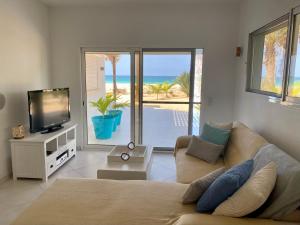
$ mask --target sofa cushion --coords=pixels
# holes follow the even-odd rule
[[[217,178],[222,174],[225,172],[225,168],[223,167],[212,172],[201,178],[197,179],[191,183],[185,192],[183,196],[183,204],[189,204],[197,201],[207,189],[214,181]]]
[[[224,165],[223,159],[221,157],[215,164],[211,164],[199,159],[192,156],[186,155],[187,148],[182,148],[177,150],[176,155],[176,181],[180,183],[184,183],[189,184],[191,183],[198,178],[200,178],[219,168],[223,167]]]
[[[275,162],[271,162],[261,169],[248,179],[248,181],[236,192],[228,199],[219,205],[215,210],[213,214],[215,215],[219,215],[233,217],[242,217],[247,215],[253,212],[259,208],[267,199],[271,193],[274,187],[276,180],[277,175],[276,166]]]
[[[277,168],[278,174],[276,184],[274,190],[266,203],[260,210],[262,212],[259,217],[266,218],[281,219],[281,218],[297,209],[300,205],[300,164],[299,162],[274,145],[270,144],[263,147],[257,154],[254,159],[254,173],[265,165],[271,161],[273,161],[277,164]]]
[[[196,157],[205,161],[209,163],[215,163],[219,158],[223,151],[224,146],[220,145],[217,145],[203,140],[193,135],[189,144],[187,148],[186,154],[189,155]]]
[[[189,144],[192,137],[191,135],[187,136],[180,136],[177,138],[174,150],[174,155],[176,158],[176,154],[178,150],[185,148],[187,148]]]
[[[248,179],[253,169],[253,160],[248,160],[243,163],[232,168],[217,178],[209,187],[201,197],[197,203],[197,212],[212,212],[218,205],[224,201],[238,190]]]
[[[227,143],[230,136],[230,130],[221,129],[210,125],[207,123],[206,123],[203,128],[203,129],[202,133],[200,137],[205,141],[213,143],[217,145],[221,145],[225,146]]]
[[[265,139],[255,132],[251,130],[240,122],[234,122],[233,128],[231,131],[231,135],[229,141],[229,142],[225,151],[224,161],[227,167],[229,168],[249,159],[252,159],[260,148],[268,143]]]

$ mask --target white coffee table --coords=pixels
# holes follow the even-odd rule
[[[128,180],[147,180],[149,177],[150,172],[152,163],[152,147],[146,147],[146,151],[144,160],[142,161],[137,161],[132,158],[131,157],[128,161],[124,161],[120,160],[121,161],[108,160],[106,159],[105,163],[101,166],[100,167],[97,172],[97,178],[100,179],[105,179]]]

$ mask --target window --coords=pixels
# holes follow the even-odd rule
[[[293,17],[294,17],[292,31],[293,29],[292,36],[292,43],[290,59],[289,77],[288,80],[288,88],[287,93],[288,97],[295,98],[300,98],[300,16],[299,12],[295,11]]]
[[[284,78],[285,66],[285,62],[287,46],[288,24],[288,15],[283,17],[250,34],[249,45],[249,55],[248,74],[248,78],[247,91],[254,92],[264,94],[272,96],[281,96]]]
[[[285,102],[300,105],[300,5],[290,11],[290,13],[270,23],[254,32],[249,35],[247,86],[246,89],[249,92],[253,92],[279,98],[281,98],[281,102]]]

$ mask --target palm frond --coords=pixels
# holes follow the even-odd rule
[[[107,112],[110,106],[114,100],[115,98],[108,94],[104,97],[99,98],[96,102],[94,101],[92,101],[90,102],[91,106],[97,108],[98,111],[103,115],[107,114]]]
[[[131,106],[130,105],[128,101],[121,103],[116,103],[112,105],[113,110],[114,109],[118,109],[123,108]]]
[[[178,76],[174,83],[179,85],[180,86],[182,91],[188,96],[189,96],[190,84],[190,74],[187,72],[182,73],[180,76]]]

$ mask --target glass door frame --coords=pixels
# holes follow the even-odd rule
[[[143,98],[143,88],[140,88],[139,93],[139,113],[140,121],[141,121],[139,125],[139,138],[140,142],[139,144],[143,143],[143,107],[144,103],[149,103],[172,104],[188,104],[189,106],[188,119],[188,134],[186,135],[192,135],[193,125],[193,106],[197,104],[201,105],[201,102],[194,102],[194,92],[195,72],[195,68],[196,52],[197,48],[142,48],[140,55],[140,73],[138,74],[139,78],[139,87],[143,87],[143,80],[144,76],[143,72],[143,63],[144,53],[147,52],[161,52],[165,53],[188,52],[191,54],[190,75],[190,81],[189,100],[188,102],[172,101],[144,101]],[[165,147],[153,146],[154,147],[159,150],[160,149],[170,149]],[[199,120],[200,122],[200,117]]]
[[[139,75],[135,73],[135,55],[137,52],[141,52],[141,48],[113,48],[105,47],[107,48],[97,47],[80,47],[81,55],[81,82],[82,104],[81,102],[82,108],[81,112],[83,120],[82,122],[83,126],[83,145],[84,149],[100,149],[107,150],[107,148],[115,145],[97,144],[88,144],[88,130],[87,103],[88,105],[87,99],[86,76],[86,53],[98,53],[113,52],[130,53],[130,89],[131,87],[130,98],[130,141],[135,141],[135,83],[135,77]]]
[[[123,52],[130,53],[130,85],[131,89],[130,108],[130,140],[139,144],[143,144],[143,103],[151,103],[174,104],[189,104],[188,121],[188,135],[192,135],[193,125],[193,105],[201,105],[201,102],[194,102],[194,93],[195,71],[196,50],[201,48],[140,48],[136,47],[128,48],[92,47],[80,47],[81,57],[81,96],[82,100],[81,104],[82,108],[81,113],[83,121],[82,120],[83,130],[83,145],[84,149],[100,149],[107,150],[107,148],[115,145],[93,144],[88,144],[87,104],[86,73],[86,62],[85,55],[86,53],[117,52]],[[190,77],[190,89],[189,100],[188,102],[164,101],[143,101],[143,57],[145,52],[175,52],[191,52]],[[138,84],[138,96],[136,96],[136,84]],[[139,67],[139,72],[136,71],[136,66]],[[136,60],[138,57],[138,65],[136,65]],[[135,106],[137,102],[139,106]],[[137,108],[139,112],[135,112]]]

